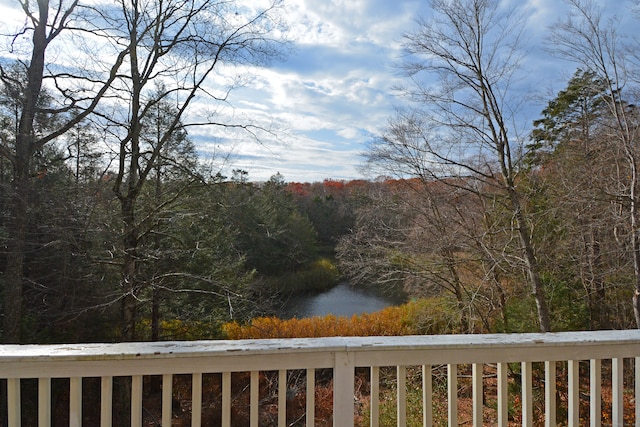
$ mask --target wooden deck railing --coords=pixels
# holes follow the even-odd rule
[[[398,426],[407,425],[407,415],[416,409],[407,405],[407,394],[420,393],[422,425],[458,425],[462,416],[475,426],[491,424],[502,426],[512,425],[514,420],[524,425],[540,424],[543,416],[545,425],[640,425],[640,345],[640,330],[537,334],[511,334],[383,337],[352,337],[301,339],[55,345],[0,345],[0,381],[3,387],[0,423],[15,427],[28,420],[37,420],[38,426],[56,425],[57,412],[52,408],[52,380],[66,378],[64,395],[68,397],[67,417],[71,426],[83,426],[83,411],[99,412],[100,426],[112,426],[114,409],[114,378],[127,378],[127,406],[132,426],[143,426],[143,385],[149,376],[156,376],[161,383],[161,411],[156,425],[171,426],[175,401],[174,378],[179,375],[190,376],[191,401],[189,406],[192,427],[203,425],[203,376],[214,373],[220,375],[221,417],[216,423],[225,426],[238,425],[232,414],[232,373],[244,372],[248,378],[249,426],[258,426],[260,418],[259,378],[262,372],[276,371],[277,385],[277,426],[316,425],[315,396],[316,372],[331,372],[334,426],[347,427],[354,425],[356,373],[365,370],[370,390],[366,413],[371,419],[357,421],[362,425],[379,426],[381,388],[390,387],[386,382],[380,386],[380,368],[393,371],[396,406],[394,417]],[[287,373],[298,369],[306,379],[304,416],[295,421],[287,418]],[[445,384],[446,420],[436,419],[441,414],[433,409],[438,390],[434,387],[435,371],[446,372],[437,384]],[[99,397],[90,400],[83,391],[83,378],[99,381]],[[462,409],[459,386],[462,382],[471,384],[470,391],[465,391],[464,401],[473,402]],[[486,419],[486,400],[494,401],[495,420]],[[407,386],[416,383],[416,375],[420,384],[417,391]],[[87,406],[95,400],[99,410]]]

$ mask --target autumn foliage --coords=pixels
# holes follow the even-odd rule
[[[444,308],[441,299],[424,299],[413,301],[403,305],[388,307],[378,312],[358,314],[351,317],[341,317],[332,315],[320,316],[299,319],[295,318],[285,320],[274,317],[263,317],[255,318],[245,324],[230,322],[223,324],[222,329],[223,335],[228,339],[302,338],[338,336],[390,336],[424,334],[433,334],[450,332],[455,320],[449,318],[450,314]]]

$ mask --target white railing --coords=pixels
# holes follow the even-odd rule
[[[0,417],[0,426],[6,421],[9,427],[20,426],[25,411],[36,408],[38,426],[50,426],[57,416],[52,408],[52,379],[66,378],[69,425],[82,426],[82,412],[92,400],[86,397],[83,404],[83,379],[99,378],[100,425],[109,427],[113,421],[114,378],[127,377],[127,408],[130,412],[132,427],[143,424],[143,384],[148,376],[161,376],[161,418],[156,425],[171,426],[174,376],[190,374],[192,426],[201,426],[203,405],[203,375],[215,373],[221,377],[221,426],[232,426],[232,373],[243,372],[249,377],[250,426],[258,426],[260,417],[259,381],[262,373],[276,370],[277,386],[277,426],[314,425],[316,371],[320,369],[332,369],[333,388],[333,426],[353,426],[357,375],[365,368],[370,387],[366,425],[379,426],[382,388],[396,390],[395,418],[398,426],[407,425],[408,406],[407,393],[419,393],[421,397],[422,424],[428,426],[444,422],[434,419],[434,395],[443,394],[447,406],[445,423],[456,427],[464,414],[474,426],[489,424],[484,411],[490,382],[497,414],[492,423],[506,427],[513,415],[514,392],[518,394],[517,410],[523,425],[533,425],[534,418],[544,417],[546,426],[565,425],[640,425],[640,356],[640,330],[536,334],[514,334],[296,339],[102,344],[0,346],[0,378],[5,388],[0,406],[8,411]],[[287,417],[287,374],[299,369],[306,378],[305,415],[297,424]],[[459,410],[459,385],[469,381],[471,388],[464,398],[473,400],[470,409]],[[389,371],[391,366],[395,385],[380,382],[380,373]],[[27,381],[38,384],[30,389],[34,396],[26,408]],[[558,400],[557,381],[568,391]],[[416,376],[422,377],[417,391],[407,385],[416,382]],[[435,385],[434,379],[447,387],[441,392]],[[612,391],[602,397],[603,383]],[[585,404],[589,407],[587,421],[583,415]],[[531,378],[541,378],[540,385],[534,385]],[[635,406],[625,408],[625,400]],[[566,410],[557,411],[560,404]]]

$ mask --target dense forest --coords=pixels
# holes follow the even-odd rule
[[[418,20],[418,29],[404,37],[406,58],[400,67],[408,80],[399,97],[407,103],[366,149],[363,170],[369,179],[299,183],[277,174],[264,183],[250,180],[251,171],[237,169],[225,177],[215,160],[202,159],[188,131],[193,126],[220,126],[255,136],[264,130],[245,123],[189,122],[188,110],[197,94],[224,105],[235,81],[213,92],[202,85],[224,64],[265,65],[283,54],[286,40],[279,39],[279,0],[249,16],[234,14],[229,2],[148,2],[157,8],[126,1],[105,10],[72,2],[23,2],[27,23],[23,33],[12,38],[18,60],[0,63],[0,239],[2,342],[30,343],[221,338],[224,323],[278,315],[281,303],[293,294],[318,292],[342,281],[381,292],[400,292],[422,302],[420,320],[438,324],[437,333],[513,332],[627,328],[640,326],[640,218],[638,74],[637,59],[610,22],[604,23],[595,2],[571,0],[572,17],[553,28],[549,40],[552,53],[575,63],[577,71],[543,109],[521,126],[514,114],[522,93],[510,89],[519,67],[520,16],[493,1],[431,2],[437,20]],[[44,53],[67,35],[85,34],[85,49],[97,40],[110,48],[110,61],[77,68],[49,63]],[[426,75],[438,76],[439,86],[421,78]]]

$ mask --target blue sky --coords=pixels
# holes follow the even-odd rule
[[[402,1],[374,0],[361,1],[347,0],[322,1],[312,0],[289,0],[285,5],[295,49],[283,62],[275,63],[268,69],[255,70],[256,75],[251,84],[233,93],[232,103],[248,117],[259,117],[265,120],[273,119],[280,130],[278,138],[266,137],[262,145],[248,138],[232,143],[225,139],[201,146],[206,150],[216,148],[218,153],[232,151],[231,167],[248,170],[251,179],[263,180],[278,172],[288,181],[317,181],[325,178],[350,179],[361,177],[358,168],[366,142],[381,129],[393,112],[394,99],[391,87],[398,82],[394,67],[401,53],[400,44],[403,32],[409,27],[425,1],[407,0]],[[206,136],[193,134],[197,140],[206,140]]]
[[[395,110],[404,101],[394,96],[393,86],[400,82],[396,67],[402,55],[401,42],[403,34],[415,27],[415,17],[428,15],[427,0],[289,0],[287,15],[290,19],[291,33],[295,40],[295,51],[285,62],[274,64],[270,69],[258,70],[255,82],[234,94],[235,104],[244,109],[249,117],[261,117],[266,111],[284,130],[278,139],[268,138],[262,145],[248,139],[224,146],[223,151],[233,147],[232,167],[248,170],[250,179],[262,180],[280,171],[286,181],[318,181],[326,178],[339,179],[361,178],[362,153],[373,136],[381,131]],[[529,27],[527,31],[530,52],[525,59],[526,79],[520,86],[533,96],[528,123],[537,118],[544,105],[560,90],[564,88],[577,66],[551,57],[542,49],[548,26],[564,15],[566,9],[560,0],[504,0],[513,4],[526,4]],[[602,0],[608,9],[607,13],[619,13],[625,19],[622,23],[624,28],[635,28],[640,21],[633,21],[629,13],[630,3],[624,0]]]
[[[286,15],[294,48],[284,61],[275,63],[267,68],[242,69],[248,73],[243,86],[234,90],[229,99],[232,108],[227,111],[237,121],[250,121],[262,127],[273,129],[274,133],[261,133],[259,141],[249,135],[216,128],[195,128],[189,132],[203,156],[227,174],[234,168],[248,171],[250,180],[263,180],[278,172],[288,181],[320,181],[326,178],[339,179],[353,179],[363,177],[359,169],[367,142],[380,132],[393,115],[394,108],[404,102],[394,96],[393,87],[400,82],[396,67],[402,55],[401,44],[403,34],[415,28],[414,18],[428,14],[427,0],[285,0]],[[575,65],[552,58],[542,49],[548,26],[561,17],[566,9],[560,0],[503,0],[508,3],[526,6],[528,13],[527,39],[530,51],[525,60],[526,80],[521,83],[521,89],[534,97],[529,123],[535,119],[544,106],[566,83],[575,70]],[[631,2],[626,0],[601,0],[610,13],[617,13],[623,18],[622,27],[635,30],[640,22],[629,13]],[[0,9],[10,7],[19,18],[16,0],[0,0]]]
[[[233,96],[254,95],[283,129],[277,140],[272,139],[258,146],[250,140],[235,145],[233,166],[248,170],[251,179],[265,179],[279,171],[287,181],[318,181],[326,178],[339,179],[361,178],[358,168],[366,142],[381,129],[393,112],[394,98],[392,88],[398,81],[394,67],[401,53],[400,44],[403,32],[410,26],[425,2],[413,0],[394,1],[384,0],[336,0],[332,1],[304,0],[289,0],[286,5],[295,50],[284,62],[276,63],[268,70],[260,70],[254,86],[239,91]]]

